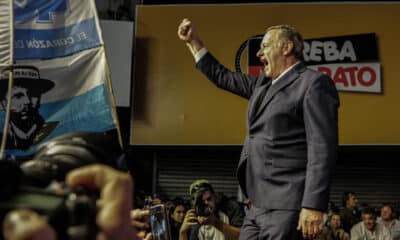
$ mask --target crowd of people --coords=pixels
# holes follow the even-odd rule
[[[240,228],[243,223],[243,219],[247,209],[251,207],[251,203],[237,202],[234,198],[230,198],[214,191],[212,186],[207,180],[196,180],[189,188],[191,199],[187,199],[183,197],[177,197],[174,199],[164,198],[158,198],[152,199],[150,194],[146,197],[156,204],[162,203],[167,206],[171,230],[172,240],[201,239],[238,239]],[[395,210],[393,204],[384,203],[380,206],[369,206],[365,204],[359,204],[356,193],[352,192],[343,192],[342,206],[338,207],[334,202],[329,202],[328,210],[324,215],[324,220],[323,231],[315,238],[318,240],[400,240],[400,215]],[[206,217],[197,215],[196,211],[196,194],[201,194],[204,204],[210,207],[213,216],[204,221]]]
[[[166,206],[171,235],[171,239],[181,240],[208,239],[238,239],[245,214],[245,205],[233,198],[228,197],[221,193],[217,193],[209,182],[203,178],[195,181],[190,185],[189,190],[190,199],[183,197],[177,197],[173,199],[165,198],[160,198],[158,194],[153,195],[149,194],[142,195],[142,199],[136,199],[138,203],[142,203],[142,205],[136,205],[136,208],[147,209],[152,205],[163,204]]]
[[[368,206],[366,203],[359,207],[357,195],[353,192],[345,192],[343,195],[341,208],[337,207],[330,201],[328,213],[326,215],[325,227],[318,239],[341,240],[352,239],[350,240],[391,239],[395,240],[400,239],[400,221],[392,204],[385,203],[380,206]]]
[[[132,179],[128,174],[104,165],[92,165],[80,168],[69,173],[66,180],[69,185],[82,185],[99,189],[101,194],[98,203],[97,224],[99,228],[97,239],[154,239],[151,233],[151,226],[148,221],[150,206],[157,204],[165,204],[170,228],[171,240],[238,239],[240,231],[247,209],[251,208],[251,202],[242,203],[215,191],[212,185],[205,179],[196,180],[189,187],[190,200],[180,196],[173,199],[161,198],[157,195],[145,195],[141,202],[136,195],[136,205],[132,205],[133,201],[132,197],[133,183]],[[315,238],[319,240],[400,240],[400,222],[392,204],[384,204],[378,208],[369,207],[365,205],[359,206],[357,197],[354,192],[345,192],[343,196],[343,205],[340,209],[331,201],[328,210],[325,214],[323,231]],[[3,222],[3,236],[8,240],[36,239],[53,240],[57,239],[56,233],[43,217],[28,209],[16,209],[8,214]]]

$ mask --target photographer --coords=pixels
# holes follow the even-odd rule
[[[210,183],[206,180],[197,180],[191,184],[189,191],[192,199],[192,205],[194,209],[189,210],[186,215],[180,231],[180,240],[197,240],[214,239],[212,240],[227,239],[238,239],[240,231],[240,227],[243,223],[244,211],[236,201],[233,201],[224,196],[218,197]]]
[[[96,217],[96,221],[98,228],[97,240],[107,240],[116,239],[120,240],[129,239],[142,239],[136,228],[132,227],[130,214],[132,201],[133,182],[129,174],[121,172],[107,166],[98,164],[78,168],[68,173],[66,180],[67,184],[71,186],[84,186],[90,188],[98,189],[100,193],[100,197],[97,202],[98,211]],[[46,222],[33,211],[17,209],[10,212],[5,218],[3,225],[3,230],[6,240],[23,240],[32,239],[51,240],[55,239],[53,230]],[[149,234],[146,239],[152,239]],[[143,214],[137,214],[139,218]]]

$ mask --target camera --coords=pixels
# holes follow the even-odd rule
[[[82,166],[94,163],[100,163],[115,167],[117,165],[111,161],[117,159],[113,154],[117,152],[112,143],[116,141],[111,136],[100,133],[87,133],[82,132],[66,134],[53,139],[39,147],[32,160],[21,162],[5,160],[0,162],[0,219],[2,223],[8,211],[16,209],[30,209],[45,217],[48,223],[53,227],[57,234],[57,239],[64,240],[88,240],[95,239],[97,234],[96,215],[96,201],[100,194],[92,189],[80,187],[68,187],[64,185],[65,176],[69,171]]]
[[[212,211],[208,205],[204,203],[203,199],[202,198],[202,193],[200,192],[201,193],[197,193],[195,200],[194,206],[195,212],[197,216],[202,216],[207,217],[211,215],[212,213]]]
[[[63,192],[59,192],[32,187],[19,187],[16,191],[7,198],[3,198],[0,202],[0,215],[2,220],[9,211],[17,209],[30,209],[45,217],[47,221],[56,231],[58,239],[67,240],[95,239],[97,229],[95,220],[96,218],[96,198],[91,196],[83,189],[69,189],[65,188]]]

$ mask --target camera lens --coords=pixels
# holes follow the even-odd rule
[[[206,217],[210,216],[212,212],[210,208],[209,208],[207,204],[206,205],[202,199],[202,195],[200,193],[199,196],[196,197],[195,206],[194,205],[195,212],[197,216],[202,216]]]

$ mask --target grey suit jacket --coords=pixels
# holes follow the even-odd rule
[[[307,68],[303,62],[293,68],[274,84],[261,73],[259,77],[250,76],[242,73],[232,72],[219,63],[211,54],[207,53],[195,66],[219,87],[249,99],[247,126],[247,134],[243,147],[237,170],[238,179],[242,190],[256,207],[268,209],[297,210],[303,207],[321,210],[326,210],[329,197],[330,179],[335,166],[337,156],[338,134],[338,117],[339,97],[333,82],[328,76]]]

